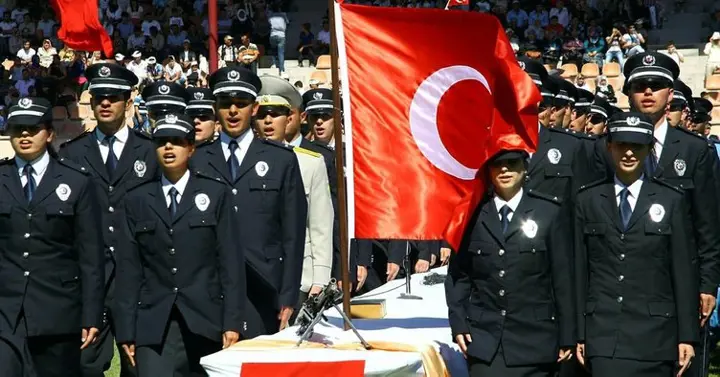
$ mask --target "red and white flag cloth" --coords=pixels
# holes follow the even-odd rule
[[[452,7],[460,6],[469,5],[469,0],[448,0],[448,1],[445,8],[446,10]]]
[[[489,157],[504,145],[533,151],[537,141],[537,104],[541,97],[530,77],[521,69],[501,25],[494,16],[471,12],[448,12],[440,9],[386,8],[336,4],[336,19],[341,77],[344,90],[345,132],[347,136],[348,224],[349,238],[433,240],[445,239],[457,248],[467,221],[482,195],[484,184],[478,172]]]

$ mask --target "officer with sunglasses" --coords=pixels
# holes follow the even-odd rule
[[[667,117],[669,125],[672,127],[687,127],[690,118],[692,114],[692,110],[694,105],[692,95],[692,91],[685,83],[678,79],[673,83],[673,97],[669,105]]]
[[[195,144],[198,145],[208,142],[214,141],[218,134],[219,126],[216,121],[214,108],[215,102],[215,98],[212,93],[212,90],[208,88],[190,87],[187,90],[189,101],[184,113],[193,119],[195,130]]]
[[[615,107],[603,98],[598,96],[593,102],[590,108],[585,127],[585,131],[588,135],[592,135],[598,137],[606,134],[606,128],[607,120],[613,115],[621,110]]]

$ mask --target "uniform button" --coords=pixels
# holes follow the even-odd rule
[[[28,252],[24,252],[23,254],[23,258],[27,259],[29,257],[29,253]]]
[[[500,311],[501,316],[504,316],[502,317],[506,316],[507,312],[506,314],[506,309],[505,311],[504,309]]]
[[[503,270],[499,271],[499,277],[501,277],[501,278],[505,276],[505,272],[506,271]]]
[[[625,254],[620,254],[619,258],[621,261],[625,259]]]
[[[498,293],[501,297],[505,295],[505,292],[502,288]]]
[[[27,219],[31,219],[32,218],[32,214],[27,214]]]
[[[238,212],[238,208],[239,207],[235,206],[234,207],[235,212]]]
[[[169,228],[169,234],[172,235],[174,231],[173,231],[172,227],[170,230]]]
[[[177,273],[177,268],[173,268],[172,267],[171,272],[173,275]]]
[[[173,290],[174,293],[177,293],[179,289],[176,287],[174,287]]]
[[[619,275],[618,277],[618,281],[622,282],[624,279],[624,275]]]
[[[620,303],[624,302],[623,301],[623,297],[621,296],[620,296],[617,298],[617,302]]]
[[[232,190],[232,194],[235,195],[237,195],[237,191],[238,193],[237,189],[233,188]]]
[[[114,232],[114,228],[113,226],[109,226],[108,228],[109,232],[113,233]]]
[[[623,240],[625,239],[625,234],[624,233],[620,235],[620,239]]]
[[[533,248],[531,251],[532,253],[536,253],[536,249]]]
[[[29,271],[25,271],[24,274],[25,277],[27,277],[31,274],[30,273]]]
[[[498,253],[500,256],[504,255],[505,251],[506,250],[500,249]]]
[[[111,205],[108,209],[109,212],[112,213],[114,212],[114,209]]]
[[[171,255],[175,255],[175,250],[176,249],[172,248],[169,250],[169,254]]]
[[[110,246],[109,249],[111,252],[114,252],[115,250],[113,246]]]
[[[109,192],[113,192],[114,188],[113,186],[109,186],[108,189]]]
[[[29,233],[25,233],[24,236],[25,239],[27,239],[31,236],[30,235]]]

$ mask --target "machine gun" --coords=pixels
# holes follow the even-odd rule
[[[314,327],[319,321],[323,319],[328,320],[322,313],[331,308],[335,308],[349,325],[354,333],[363,345],[365,349],[370,349],[370,345],[362,338],[357,329],[343,311],[338,307],[338,303],[342,301],[343,293],[337,286],[335,278],[331,280],[318,295],[309,296],[303,304],[297,317],[295,323],[299,328],[296,333],[301,337],[296,346],[300,346],[303,342],[308,340],[312,334]]]

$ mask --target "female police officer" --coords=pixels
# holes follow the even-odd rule
[[[199,363],[200,358],[237,342],[242,327],[245,275],[244,255],[235,239],[235,207],[231,204],[230,193],[223,184],[188,170],[189,159],[195,150],[194,140],[195,130],[192,120],[184,115],[165,114],[156,121],[153,137],[158,162],[163,172],[162,177],[141,185],[129,192],[126,203],[127,223],[118,251],[117,338],[132,362],[137,362],[138,376],[143,377],[185,377],[206,375]]]
[[[91,179],[83,170],[64,159],[57,159],[49,146],[53,136],[51,106],[48,100],[38,98],[22,98],[12,105],[8,117],[8,128],[15,157],[0,162],[0,283],[0,333],[14,337],[29,354],[23,369],[33,367],[39,377],[80,375],[80,351],[94,341],[102,322],[104,291],[104,258],[100,234],[96,228],[100,218],[100,211],[95,198]],[[17,370],[7,370],[19,364],[3,348],[0,358],[0,374],[4,376],[16,376]]]
[[[577,357],[580,361],[589,365],[593,377],[669,377],[674,375],[674,362],[678,362],[682,374],[694,354],[692,344],[697,342],[699,336],[697,271],[688,252],[691,234],[686,233],[682,193],[672,187],[643,175],[644,165],[654,140],[652,120],[642,113],[618,113],[608,121],[608,149],[614,163],[614,178],[588,185],[581,190],[577,197],[575,220],[578,333]]]
[[[527,152],[511,147],[501,151],[490,160],[487,172],[493,190],[478,207],[466,232],[458,252],[451,257],[446,285],[450,325],[455,340],[466,355],[470,377],[552,376],[557,368],[557,362],[568,359],[574,340],[574,319],[571,289],[571,269],[570,262],[572,239],[568,231],[570,218],[555,198],[522,188],[527,167]]]

